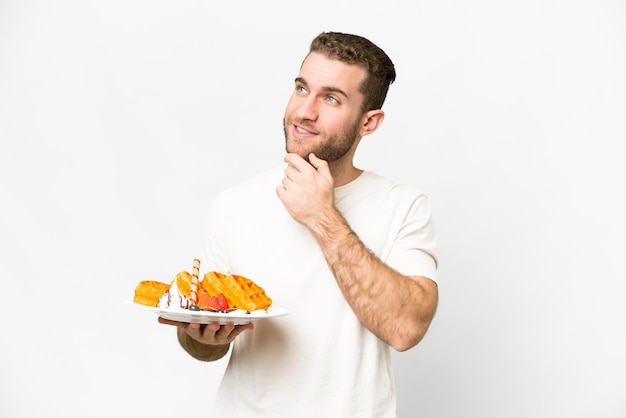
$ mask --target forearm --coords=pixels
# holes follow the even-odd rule
[[[345,298],[361,322],[373,333],[399,351],[404,351],[414,346],[423,338],[435,313],[438,297],[436,284],[429,279],[421,277],[411,277],[400,274],[385,264],[366,247],[337,211],[330,211],[314,221],[309,228],[317,240]]]
[[[183,328],[179,327],[177,330],[177,335],[179,343],[186,352],[197,360],[206,361],[214,361],[220,359],[225,356],[228,352],[230,344],[220,345],[209,345],[201,343],[195,340],[188,335]]]

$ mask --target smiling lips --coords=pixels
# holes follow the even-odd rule
[[[313,127],[310,126],[306,123],[292,123],[292,130],[293,136],[299,139],[306,139],[319,134],[315,131]]]

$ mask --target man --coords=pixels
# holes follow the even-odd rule
[[[353,166],[353,158],[361,138],[376,131],[385,117],[382,107],[390,84],[395,80],[395,66],[383,51],[364,37],[339,33],[322,33],[313,40],[310,51],[303,61],[284,115],[286,165],[259,175],[241,185],[222,192],[213,202],[206,234],[204,268],[249,277],[264,287],[276,305],[290,310],[289,315],[240,326],[185,324],[158,318],[161,323],[177,325],[180,344],[192,357],[207,361],[220,359],[233,349],[214,407],[215,417],[395,417],[395,397],[390,348],[403,352],[417,345],[429,327],[437,306],[435,239],[428,197],[414,189]]]

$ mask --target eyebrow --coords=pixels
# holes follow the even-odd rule
[[[323,86],[321,91],[328,92],[337,93],[347,98],[348,98],[348,95],[342,90],[336,87],[328,86]],[[296,77],[295,80],[296,83],[300,83],[308,87],[308,83],[301,77]]]

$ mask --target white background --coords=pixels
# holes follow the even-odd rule
[[[626,132],[626,4],[620,0],[422,1],[323,0],[305,3],[246,0],[233,2],[132,0],[84,1],[0,0],[0,257],[1,297],[0,417],[138,417],[207,416],[225,361],[203,364],[188,358],[176,344],[173,328],[157,325],[156,316],[125,305],[139,279],[168,281],[200,254],[200,224],[215,192],[281,160],[283,154],[282,115],[300,63],[312,38],[324,29],[364,34],[385,49],[396,63],[398,74],[385,106],[387,118],[377,133],[363,140],[357,165],[422,187],[432,198],[439,238],[441,305],[424,342],[409,352],[395,355],[400,417],[544,418],[622,418],[626,416],[626,324],[624,163]]]

